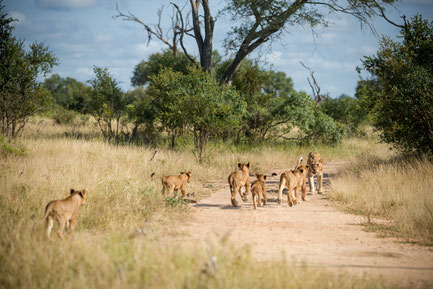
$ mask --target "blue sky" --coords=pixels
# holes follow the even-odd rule
[[[83,82],[93,77],[93,65],[108,67],[114,77],[118,80],[125,91],[131,88],[130,81],[135,65],[153,53],[160,51],[166,47],[156,39],[147,44],[147,35],[143,27],[136,23],[114,19],[116,2],[112,0],[3,0],[7,14],[19,20],[15,25],[14,34],[30,43],[34,41],[45,42],[59,59],[60,63],[53,72],[65,77],[72,77]],[[360,59],[365,55],[372,55],[377,51],[380,35],[384,34],[394,38],[400,30],[381,19],[374,20],[374,25],[379,36],[373,35],[369,29],[362,29],[356,20],[348,16],[333,17],[328,19],[333,22],[329,27],[316,29],[316,37],[312,35],[311,28],[291,27],[280,43],[274,43],[271,49],[264,49],[261,54],[255,53],[252,57],[260,60],[262,64],[277,71],[282,71],[292,78],[296,89],[311,92],[307,79],[309,72],[298,63],[301,61],[313,69],[322,92],[329,92],[332,97],[337,97],[343,93],[353,96],[359,76],[355,68],[362,65]],[[156,24],[158,19],[156,13],[161,6],[165,6],[163,17],[168,20],[171,13],[170,1],[160,0],[117,0],[121,12],[131,11],[147,24]],[[399,0],[395,6],[386,11],[390,18],[397,22],[401,23],[400,15],[412,16],[418,13],[431,20],[433,19],[433,0]],[[214,49],[224,54],[223,40],[230,27],[229,20],[219,16],[215,25]],[[214,0],[215,6],[211,6],[213,15],[215,15],[223,0]],[[186,43],[189,50],[197,55],[195,43],[191,40]],[[171,0],[182,6],[187,0]],[[170,21],[164,21],[161,26],[168,28]]]

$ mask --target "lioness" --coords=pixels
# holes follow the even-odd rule
[[[288,201],[289,207],[300,202],[299,195],[299,191],[302,190],[302,200],[305,201],[306,191],[306,176],[308,169],[308,165],[304,166],[299,164],[303,161],[301,156],[294,170],[291,170],[283,172],[280,177],[279,189],[277,202],[281,205],[282,199],[282,192],[285,187],[287,188]]]
[[[56,220],[59,226],[57,231],[57,235],[63,240],[63,232],[66,227],[72,233],[76,225],[80,210],[80,207],[86,204],[87,198],[87,192],[84,188],[82,191],[76,191],[73,189],[70,190],[71,195],[65,199],[61,200],[57,200],[49,202],[46,207],[45,212],[44,220],[46,221],[46,234],[49,239],[54,222],[54,218]]]
[[[323,177],[323,160],[321,156],[318,152],[310,152],[308,158],[307,163],[308,169],[308,173],[307,178],[308,176],[310,190],[309,194],[313,194],[315,192],[314,183],[314,176],[317,175],[318,191],[319,195],[323,193],[322,185]]]
[[[234,172],[233,172],[229,175],[228,180],[230,186],[231,196],[231,202],[233,206],[237,207],[239,206],[236,200],[236,193],[238,192],[244,202],[248,201],[247,200],[247,196],[250,192],[250,183],[249,174],[250,168],[250,164],[249,162],[246,164],[238,163],[238,168],[240,169]],[[242,195],[241,189],[244,185],[245,186],[246,192]]]
[[[266,193],[265,182],[267,178],[267,176],[263,174],[256,174],[257,180],[255,180],[252,184],[251,190],[252,194],[254,209],[257,209],[257,204],[260,208],[262,206],[261,201],[262,195],[263,197],[263,206],[265,206],[267,202],[267,197]]]
[[[166,176],[158,177],[162,179],[161,180],[163,186],[162,193],[164,195],[168,194],[169,195],[174,191],[177,193],[178,190],[181,190],[182,196],[184,199],[186,196],[186,189],[187,183],[189,183],[192,176],[192,174],[189,170],[188,172],[180,172],[180,175],[176,176]],[[154,174],[153,172],[151,176],[153,178]]]

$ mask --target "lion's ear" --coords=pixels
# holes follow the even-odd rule
[[[82,195],[83,197],[87,195],[89,193],[85,190],[87,189],[82,189],[81,193],[82,191]]]
[[[182,172],[181,170],[180,175],[184,174],[183,170]]]
[[[250,162],[248,162],[246,166],[249,168],[250,168]]]
[[[71,195],[75,193],[75,190],[73,189],[71,189],[70,192]]]
[[[242,164],[239,162],[238,164],[238,168],[241,169]]]
[[[255,175],[258,180],[260,176],[260,175],[261,174],[257,173]]]
[[[306,165],[307,170],[309,167],[309,165]]]
[[[84,200],[84,196],[82,191],[78,191],[78,193]]]
[[[264,179],[266,182],[267,176],[267,175],[264,175]]]

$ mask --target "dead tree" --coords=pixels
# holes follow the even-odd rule
[[[142,21],[132,13],[129,11],[125,14],[119,10],[118,3],[116,3],[116,10],[118,14],[111,16],[115,19],[120,18],[125,21],[130,21],[138,23],[146,29],[148,38],[147,45],[149,44],[153,36],[169,47],[175,57],[178,55],[178,47],[179,37],[181,32],[174,28],[180,25],[179,24],[180,20],[177,12],[171,15],[171,19],[172,23],[170,28],[165,32],[163,30],[161,26],[161,22],[164,6],[157,10],[158,19],[158,23],[152,26],[148,25]]]
[[[312,70],[312,69],[301,62],[300,63],[301,65],[309,71],[311,78],[311,82],[309,77],[307,77],[307,80],[312,90],[313,96],[317,105],[323,100],[323,96],[324,95],[320,94],[320,87],[317,82],[314,75],[314,70]]]

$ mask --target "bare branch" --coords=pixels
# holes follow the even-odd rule
[[[175,30],[176,28],[180,33],[180,44],[186,56],[191,63],[196,64],[196,62],[188,53],[185,47],[183,42],[183,38],[185,33],[185,28],[184,21],[183,17],[182,12],[176,3],[170,2],[176,9],[177,10],[177,14],[180,20],[181,25],[179,28],[179,25],[175,26]]]
[[[172,50],[174,55],[177,56],[177,32],[173,30],[173,37],[171,42],[166,38],[164,36],[163,30],[161,26],[161,21],[163,9],[163,5],[160,9],[159,8],[157,13],[158,17],[158,24],[154,25],[154,28],[153,28],[146,24],[137,17],[132,13],[129,10],[127,14],[120,11],[116,1],[116,7],[117,15],[111,17],[115,19],[120,18],[125,21],[130,21],[138,23],[143,26],[146,30],[148,34],[148,39],[147,44],[148,46],[153,36],[155,37],[169,47],[170,50]]]
[[[400,25],[394,22],[388,18],[385,14],[384,9],[376,2],[378,1],[373,0],[373,1],[378,9],[379,9],[380,13],[381,16],[389,23],[397,27],[404,29],[406,29],[406,18],[404,14],[402,17],[404,21],[404,25]]]
[[[300,62],[301,65],[308,70],[312,79],[313,83],[311,83],[310,78],[307,77],[307,80],[312,90],[314,99],[315,99],[316,105],[320,103],[323,99],[323,97],[320,93],[320,88],[314,76],[314,71],[309,67],[304,64],[302,63],[304,62]]]

